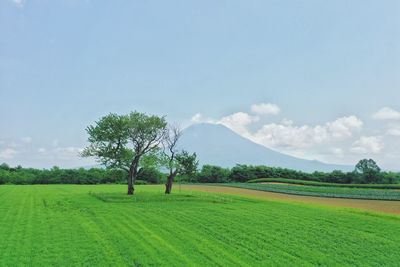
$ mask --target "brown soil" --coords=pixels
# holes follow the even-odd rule
[[[365,200],[330,198],[320,197],[302,196],[285,194],[238,188],[231,187],[198,185],[182,185],[182,189],[199,191],[220,193],[243,196],[267,200],[274,200],[290,202],[313,204],[325,206],[341,207],[348,208],[353,208],[376,212],[387,213],[400,215],[400,201]]]

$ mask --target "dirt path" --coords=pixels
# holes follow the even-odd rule
[[[218,186],[192,185],[182,185],[182,189],[193,190],[208,192],[222,193],[246,196],[252,197],[260,199],[290,201],[300,203],[306,203],[330,206],[351,208],[355,208],[370,211],[387,213],[400,215],[400,201],[365,200],[332,198],[316,197],[292,195],[286,194],[269,192],[246,189],[230,187]]]

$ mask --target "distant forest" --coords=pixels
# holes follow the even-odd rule
[[[217,166],[205,165],[191,176],[183,175],[177,177],[177,182],[188,183],[215,183],[246,182],[250,180],[262,178],[281,178],[345,184],[365,184],[369,183],[382,184],[389,184],[400,183],[400,173],[381,171],[376,165],[368,165],[372,160],[363,160],[356,166],[355,171],[351,172],[334,171],[329,173],[321,172],[307,173],[290,169],[264,166],[260,166],[238,165],[232,168],[224,168]],[[101,184],[114,183],[127,184],[127,172],[122,170],[117,170],[97,168],[86,169],[82,168],[76,169],[62,169],[58,167],[54,167],[50,169],[40,169],[17,167],[11,167],[5,163],[0,165],[0,184]],[[137,184],[160,184],[165,183],[168,175],[155,168],[143,168],[138,177]]]

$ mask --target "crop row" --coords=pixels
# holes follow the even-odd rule
[[[280,183],[295,184],[299,185],[316,186],[332,187],[353,188],[359,188],[382,189],[400,189],[400,184],[348,184],[330,183],[313,181],[299,180],[295,179],[275,178],[261,178],[257,179],[254,179],[247,182],[250,183],[263,183],[273,182]]]
[[[232,183],[223,185],[228,186],[264,191],[309,196],[327,197],[340,198],[363,199],[378,200],[400,200],[400,191],[394,190],[371,189],[351,188],[333,187],[311,186],[303,185],[305,186],[282,184],[268,184],[246,183]]]

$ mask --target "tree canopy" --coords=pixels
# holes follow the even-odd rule
[[[109,168],[121,169],[128,172],[128,194],[133,194],[135,181],[140,173],[144,165],[149,162],[149,157],[144,157],[159,149],[167,131],[167,123],[164,117],[155,116],[137,112],[131,112],[130,114],[124,115],[110,114],[103,117],[93,125],[89,126],[86,130],[89,136],[88,140],[89,146],[84,149],[82,156],[89,157],[94,157],[102,164]]]

